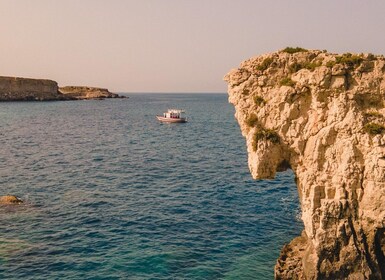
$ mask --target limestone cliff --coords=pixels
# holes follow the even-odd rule
[[[51,80],[33,79],[14,77],[6,77],[0,76],[0,101],[27,101],[38,100],[36,101],[45,100],[65,100],[69,97],[64,96],[58,92],[58,86],[57,82]]]
[[[60,87],[59,89],[60,93],[64,94],[65,96],[69,96],[74,98],[77,99],[94,99],[115,98],[122,98],[118,94],[112,93],[108,91],[108,89],[92,87],[78,86],[68,86],[64,87]]]
[[[385,71],[385,57],[368,54],[332,54],[325,51],[310,51],[299,48],[288,48],[280,51],[255,57],[243,62],[238,69],[233,70],[224,77],[228,84],[229,100],[236,108],[235,114],[247,143],[249,168],[253,177],[257,179],[274,178],[276,171],[291,168],[295,174],[305,230],[302,235],[284,247],[275,268],[275,279],[385,279]]]
[[[114,98],[124,98],[124,96],[120,96],[117,94],[109,92],[108,89],[80,86],[68,86],[59,88],[57,82],[51,80],[23,78],[17,77],[6,77],[0,76],[0,101],[42,101],[65,100],[95,99]]]

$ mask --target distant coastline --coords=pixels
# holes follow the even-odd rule
[[[36,79],[17,77],[12,77],[0,76],[0,102],[9,101],[52,101],[75,100],[98,100],[108,98],[127,98],[125,97],[111,92],[107,89],[103,88],[83,86],[71,86],[59,87],[56,81],[44,79]]]

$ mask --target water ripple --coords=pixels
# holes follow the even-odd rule
[[[19,207],[0,207],[0,279],[272,279],[275,261],[283,244],[299,234],[302,228],[295,183],[291,172],[280,173],[275,180],[253,181],[248,171],[245,144],[235,120],[233,108],[228,104],[226,95],[132,95],[130,99],[80,102],[0,103],[0,138],[2,145],[0,156],[0,194],[13,193],[27,202]],[[184,107],[191,117],[189,123],[182,125],[159,124],[154,117],[168,107]]]

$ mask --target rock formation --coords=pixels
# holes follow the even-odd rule
[[[0,205],[18,204],[24,203],[23,202],[23,201],[17,197],[13,195],[7,195],[3,196],[0,196]]]
[[[69,96],[76,99],[95,99],[114,98],[123,98],[117,94],[109,92],[108,89],[92,87],[78,86],[67,86],[65,87],[60,87],[59,89],[60,93],[64,94],[65,96]]]
[[[233,70],[224,77],[228,84],[229,100],[236,108],[235,116],[247,143],[248,161],[252,176],[256,179],[273,178],[277,171],[291,168],[295,175],[302,211],[304,233],[283,248],[275,268],[275,279],[385,279],[385,79],[385,57],[368,54],[332,54],[325,51],[311,51],[299,48],[287,48],[280,51],[255,57],[243,62],[238,69]]]
[[[124,97],[110,92],[106,89],[90,87],[80,87],[74,86],[60,87],[59,89],[57,82],[50,80],[34,79],[14,77],[4,77],[0,76],[0,101],[43,101],[66,100],[93,99],[116,98],[124,98]]]
[[[14,77],[0,77],[0,101],[31,101],[54,100],[67,100],[69,97],[64,96],[58,92],[58,86],[57,82],[50,80],[33,79]]]

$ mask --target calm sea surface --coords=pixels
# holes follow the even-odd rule
[[[300,233],[303,227],[298,218],[300,210],[292,172],[279,173],[275,180],[257,181],[252,179],[248,169],[245,142],[234,116],[234,108],[228,103],[226,94],[131,94],[129,99],[96,101],[0,103],[0,195],[15,194],[27,202],[24,206],[0,207],[0,279],[259,279],[273,279],[273,268],[282,246]],[[161,124],[154,117],[170,107],[184,108],[190,118],[187,124]]]

